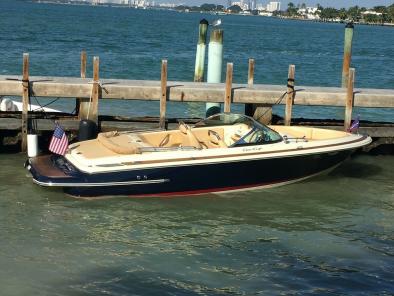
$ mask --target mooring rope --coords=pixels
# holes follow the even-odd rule
[[[279,98],[273,105],[277,105],[281,103],[285,96],[289,94],[295,93],[299,90],[295,90],[293,85],[292,87],[291,86],[292,90],[293,91],[287,92],[289,91],[284,92]],[[273,108],[267,108],[267,110],[256,119],[258,121],[272,109]]]

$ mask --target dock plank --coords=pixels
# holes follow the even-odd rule
[[[92,79],[86,78],[58,77],[30,76],[32,95],[40,97],[85,98],[91,97],[92,87]],[[101,79],[102,93],[102,99],[152,100],[159,100],[161,96],[161,81],[130,80],[118,79]],[[209,83],[167,81],[168,101],[211,102],[223,102],[225,87],[224,83],[213,84]],[[251,87],[246,84],[233,84],[233,103],[285,104],[285,99],[278,103],[278,99],[287,91],[286,85],[271,85],[255,84]],[[345,106],[346,89],[338,87],[296,86],[295,105],[319,106]],[[394,89],[377,89],[355,88],[354,107],[394,108]],[[20,76],[0,75],[0,96],[21,96],[23,90]]]

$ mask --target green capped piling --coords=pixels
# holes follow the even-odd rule
[[[344,50],[343,64],[342,75],[342,87],[345,88],[348,86],[349,72],[350,66],[351,64],[352,46],[353,35],[354,27],[353,23],[348,23],[345,28]]]
[[[204,80],[204,69],[206,50],[207,33],[208,27],[208,22],[205,18],[200,21],[199,28],[199,35],[196,52],[195,67],[194,78],[194,82],[203,82]]]
[[[222,74],[223,52],[223,29],[216,29],[211,32],[208,53],[208,62],[207,83],[221,83]],[[220,112],[221,106],[220,108],[220,103],[206,103],[206,115],[207,117]]]

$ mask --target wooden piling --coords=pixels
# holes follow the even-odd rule
[[[251,87],[253,86],[254,80],[254,76],[255,60],[253,59],[249,59],[248,76],[248,86]]]
[[[84,49],[81,53],[81,58],[80,56],[81,62],[80,77],[82,78],[86,78],[87,57],[87,55],[86,50],[85,52]],[[78,116],[79,120],[83,119],[80,115],[81,105],[84,104],[88,104],[88,99],[78,98],[76,100],[76,113]],[[86,106],[85,110],[87,108]]]
[[[87,54],[85,50],[84,49],[81,53],[81,72],[80,74],[81,78],[86,78],[87,59]]]
[[[224,101],[224,112],[230,112],[231,108],[232,94],[232,90],[233,70],[233,63],[227,63],[226,78],[225,98]]]
[[[204,78],[204,72],[205,58],[206,46],[207,34],[208,26],[208,22],[205,18],[200,21],[199,28],[199,37],[196,52],[195,66],[194,79],[195,82],[203,82]]]
[[[22,118],[21,127],[21,131],[22,135],[21,140],[21,152],[26,152],[27,150],[27,144],[28,122],[28,109],[30,101],[30,94],[29,71],[29,54],[24,52],[23,57],[23,64],[22,87],[22,109],[21,120]]]
[[[260,122],[264,124],[268,124],[271,123],[272,117],[272,105],[266,104],[245,104],[245,114],[252,117]],[[253,59],[249,59],[248,72],[248,88],[252,88],[254,85],[254,78],[255,60]]]
[[[249,88],[253,86],[254,80],[254,59],[249,59],[248,72],[248,86]],[[254,104],[245,104],[245,114],[252,117],[254,113],[255,109],[255,108]]]
[[[348,23],[345,28],[344,52],[343,62],[342,77],[342,87],[345,88],[348,86],[349,72],[351,62],[352,48],[352,44],[354,27],[353,23]]]
[[[295,80],[295,65],[289,65],[288,77],[287,84],[287,95],[286,99],[285,118],[285,125],[289,126],[291,123],[292,111],[292,107],[294,102],[295,94],[294,90]]]
[[[355,69],[350,67],[348,81],[346,98],[345,111],[344,129],[346,132],[349,128],[351,123],[352,115],[352,111],[354,103],[354,87]]]
[[[88,119],[94,121],[97,125],[98,121],[98,103],[101,96],[101,88],[99,78],[99,57],[95,56],[93,59],[93,81],[92,92],[89,104],[88,117],[87,116]]]
[[[271,123],[272,117],[272,105],[266,104],[245,104],[245,114],[252,117],[258,121],[264,124],[267,124]],[[255,64],[254,59],[249,59],[248,76],[248,88],[252,88],[254,83],[254,72]]]
[[[167,92],[167,60],[162,60],[161,71],[161,89],[160,108],[160,122],[159,124],[160,128],[165,129],[166,115]]]

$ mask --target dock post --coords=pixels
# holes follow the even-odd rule
[[[232,91],[233,70],[233,63],[227,63],[226,76],[226,86],[225,90],[224,107],[224,112],[229,112],[231,111]]]
[[[254,82],[254,71],[255,63],[254,59],[249,59],[248,64],[248,86],[249,88],[253,86]],[[245,104],[245,114],[249,116],[253,116],[254,112],[254,104]]]
[[[272,105],[264,104],[245,104],[245,114],[248,116],[252,117],[258,121],[264,124],[268,124],[271,123],[272,119]],[[254,82],[254,78],[255,60],[253,59],[249,59],[248,74],[248,86],[249,88],[253,87]]]
[[[27,144],[28,122],[28,109],[30,102],[30,95],[29,72],[29,54],[24,52],[23,57],[23,67],[22,86],[23,90],[22,97],[22,111],[21,120],[22,118],[21,127],[21,152],[26,152],[27,150]]]
[[[342,76],[342,88],[346,88],[348,84],[349,72],[351,62],[352,48],[352,44],[354,27],[353,23],[349,22],[345,27],[344,51],[343,63]]]
[[[285,119],[285,125],[288,126],[291,124],[292,111],[292,107],[294,102],[295,94],[294,90],[295,80],[295,65],[289,65],[288,77],[287,84],[287,96],[286,100]]]
[[[204,78],[204,66],[205,62],[206,46],[207,32],[208,26],[208,22],[205,18],[200,21],[199,28],[199,35],[196,52],[195,67],[194,78],[194,82],[203,82]]]
[[[80,77],[82,78],[86,78],[86,73],[87,59],[87,55],[85,50],[84,49],[81,53],[81,66]],[[79,119],[81,119],[83,118],[80,118],[80,114],[81,104],[83,104],[83,99],[81,98],[77,98],[76,101],[76,108],[75,110],[77,115]],[[86,99],[85,102],[86,104]]]
[[[349,72],[349,76],[347,88],[345,113],[344,128],[345,132],[349,129],[351,122],[352,116],[352,112],[354,101],[354,86],[355,70],[354,68],[350,68]]]
[[[223,58],[223,29],[216,29],[211,32],[208,53],[208,60],[207,83],[221,83],[222,68]],[[207,117],[220,112],[221,108],[219,103],[206,103],[206,115]]]
[[[160,108],[160,122],[159,124],[160,128],[165,129],[166,106],[167,98],[167,60],[162,60],[161,71],[161,89]]]
[[[248,87],[252,87],[254,83],[254,76],[255,60],[253,59],[249,59],[248,64]]]
[[[99,57],[95,56],[93,59],[93,83],[91,96],[89,104],[89,107],[87,119],[94,121],[97,125],[98,121],[98,103],[101,96],[101,88],[99,80]]]

